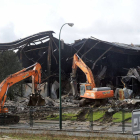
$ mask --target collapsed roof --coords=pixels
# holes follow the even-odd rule
[[[140,53],[140,47],[137,45],[130,44],[132,45],[130,45],[121,43],[113,42],[109,42],[100,40],[93,37],[91,37],[91,38],[79,40],[77,41],[73,44],[72,45],[73,47],[77,47],[81,45],[82,46],[81,48],[86,45],[88,48],[93,49],[97,49],[106,50],[111,47],[111,51],[119,53],[128,54],[136,54]]]
[[[113,43],[100,40],[92,37],[93,38],[84,39],[76,41],[72,44],[65,44],[65,43],[61,46],[62,54],[62,59],[61,57],[62,64],[62,78],[66,79],[68,80],[72,65],[72,57],[76,52],[83,60],[92,70],[97,85],[101,86],[105,86],[109,84],[116,86],[116,77],[126,75],[128,69],[139,66],[140,52],[140,48],[136,45],[131,44],[131,45],[117,43]],[[42,66],[43,77],[43,81],[48,81],[52,83],[54,80],[58,80],[58,72],[59,70],[58,65],[59,52],[58,54],[59,40],[53,36],[54,31],[48,31],[42,32],[13,42],[7,43],[0,43],[0,50],[18,49],[18,55],[22,63],[23,67],[27,67],[31,65],[36,62],[39,62]],[[78,77],[79,82],[85,82],[86,78],[82,71],[78,70]]]
[[[6,50],[13,49],[17,49],[24,46],[25,45],[29,44],[30,43],[34,43],[39,41],[43,41],[43,40],[48,38],[52,36],[52,33],[55,33],[52,31],[44,31],[46,32],[42,32],[29,36],[22,39],[17,40],[12,42],[6,43],[0,43],[0,50]]]

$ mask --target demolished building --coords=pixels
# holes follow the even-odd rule
[[[112,43],[100,40],[94,38],[90,38],[88,39],[84,39],[80,41],[73,44],[72,47],[75,48],[80,56],[92,70],[95,80],[97,86],[105,86],[110,85],[113,89],[117,87],[115,86],[119,86],[118,84],[118,80],[120,76],[124,76],[126,75],[129,68],[131,68],[139,66],[140,48],[137,46],[124,44],[116,43]]]
[[[62,88],[63,94],[69,93],[71,89],[69,82],[70,74],[72,70],[72,64],[73,56],[76,52],[82,59],[91,69],[93,73],[96,85],[99,86],[110,86],[114,91],[116,87],[121,87],[124,85],[119,82],[121,76],[125,76],[130,68],[135,68],[139,66],[140,48],[136,45],[131,44],[131,45],[117,43],[113,43],[104,41],[91,37],[91,38],[74,41],[76,42],[72,44],[66,44],[61,41],[62,56],[61,60],[62,66]],[[51,96],[51,88],[54,82],[58,81],[59,64],[58,60],[59,56],[59,40],[53,36],[54,31],[48,31],[39,33],[33,35],[10,43],[0,43],[0,50],[3,51],[11,49],[18,49],[17,54],[23,66],[23,67],[27,67],[37,62],[41,64],[42,68],[42,83],[47,82],[48,88],[48,95],[46,96]],[[77,82],[85,82],[86,80],[85,74],[78,68],[77,75]],[[25,82],[30,82],[29,80]]]

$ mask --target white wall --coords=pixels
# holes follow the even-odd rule
[[[23,96],[25,97],[29,96],[32,92],[32,88],[29,87],[32,87],[32,83],[26,83],[28,84],[24,84],[22,85],[23,89]],[[41,94],[43,97],[47,97],[47,88],[48,86],[47,81],[46,84],[45,82],[43,86],[41,86]],[[29,85],[29,86],[28,87],[28,85]]]

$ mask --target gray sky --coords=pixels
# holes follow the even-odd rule
[[[92,36],[102,40],[113,42],[140,44],[140,0],[0,0],[0,41],[1,43],[13,41],[42,31],[47,31],[52,30],[57,34],[53,35],[57,38],[59,38],[59,31],[62,25],[67,22],[73,22],[75,26],[71,27],[65,25],[62,30],[61,37],[66,43],[73,43],[76,39],[88,38]]]

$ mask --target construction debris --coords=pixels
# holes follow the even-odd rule
[[[53,99],[57,99],[58,95],[57,95],[56,91],[59,87],[59,83],[56,81],[52,84],[51,89],[51,98]]]

